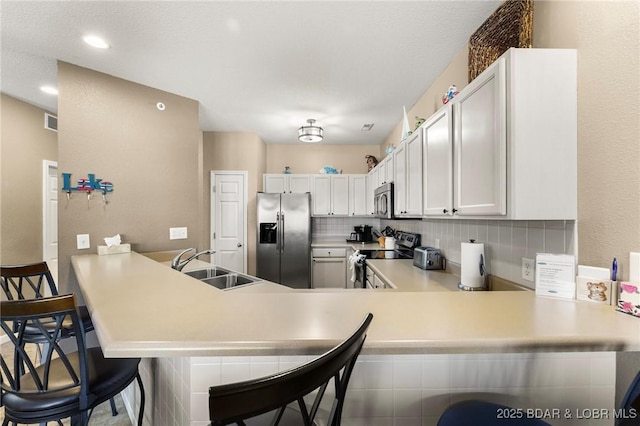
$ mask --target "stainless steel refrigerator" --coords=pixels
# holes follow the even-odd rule
[[[294,288],[310,288],[310,261],[311,229],[310,194],[276,193],[269,193],[257,192],[257,256],[256,275],[261,278]]]

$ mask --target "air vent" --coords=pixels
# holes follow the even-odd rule
[[[45,112],[44,117],[44,127],[47,129],[57,132],[58,128],[58,121],[57,116],[52,115]]]
[[[366,123],[364,124],[363,124],[360,130],[363,131],[370,131],[374,125],[374,123]]]

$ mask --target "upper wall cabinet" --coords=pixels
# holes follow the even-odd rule
[[[367,216],[370,210],[369,206],[368,187],[368,175],[349,175],[349,195],[348,199],[349,207],[349,216]]]
[[[263,191],[269,193],[300,193],[311,192],[311,183],[312,175],[300,174],[263,174]]]
[[[494,217],[521,220],[573,220],[577,218],[577,100],[576,51],[569,49],[517,49],[511,48],[458,94],[450,104],[439,111],[425,123],[424,160],[425,175],[424,198],[424,214],[429,216]],[[448,174],[449,167],[451,155],[453,159],[453,170]],[[438,181],[448,192],[438,189]]]
[[[393,152],[395,176],[394,181],[394,215],[397,217],[420,217],[423,213],[423,166],[422,162],[423,152],[423,127],[420,127]]]
[[[349,216],[349,175],[328,175],[314,175],[312,189],[312,214],[315,216]]]
[[[454,211],[459,215],[506,215],[506,186],[506,152],[507,148],[506,119],[507,104],[506,93],[506,58],[501,57],[474,81],[473,88],[459,94],[453,105],[454,113],[454,198],[455,202]]]
[[[424,215],[448,216],[452,214],[453,202],[453,143],[452,120],[452,106],[448,104],[442,108],[423,124],[423,169],[424,173],[423,190],[423,209]]]

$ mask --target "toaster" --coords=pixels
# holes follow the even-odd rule
[[[446,268],[445,258],[441,254],[440,250],[432,247],[427,247],[424,246],[420,247],[415,247],[414,252],[413,264],[418,267],[422,269],[429,270],[442,270]]]

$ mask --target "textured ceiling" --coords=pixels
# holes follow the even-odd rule
[[[1,92],[49,110],[56,111],[56,98],[41,93],[39,86],[56,82],[56,60],[60,60],[197,100],[200,104],[200,123],[202,131],[255,131],[268,143],[297,143],[297,128],[313,117],[325,130],[325,144],[380,144],[401,119],[403,106],[411,107],[466,43],[470,36],[502,1],[261,1],[257,2],[237,1],[2,1],[1,6]],[[107,50],[97,50],[84,44],[81,37],[89,33],[103,36],[112,47]],[[376,123],[370,132],[359,131],[363,123]]]

